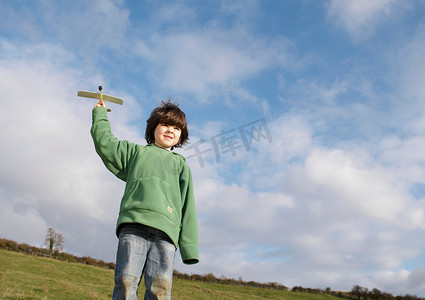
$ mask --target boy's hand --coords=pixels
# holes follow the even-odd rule
[[[94,107],[94,108],[99,107],[106,107],[106,106],[103,101],[99,101]]]

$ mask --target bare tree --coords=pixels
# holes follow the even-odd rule
[[[373,289],[371,289],[373,290],[369,292],[369,294],[371,298],[371,299],[375,300],[379,300],[383,299],[383,296],[381,291],[375,288]]]
[[[51,259],[57,251],[62,251],[63,249],[64,239],[62,235],[62,234],[57,233],[53,228],[49,227],[45,239],[45,245],[48,246],[49,250],[49,255]]]

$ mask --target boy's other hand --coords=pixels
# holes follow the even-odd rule
[[[105,107],[107,106],[103,103],[105,102],[99,101],[94,107],[94,108],[99,107]]]

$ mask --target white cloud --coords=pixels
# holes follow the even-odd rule
[[[384,141],[371,145],[374,150],[369,153],[369,143],[353,145],[348,148],[324,148],[313,137],[317,128],[308,123],[309,116],[287,114],[278,119],[267,122],[274,141],[270,144],[265,141],[253,145],[252,153],[238,153],[237,157],[224,161],[207,163],[204,170],[195,164],[194,173],[200,217],[200,231],[202,250],[207,261],[194,268],[201,273],[211,272],[230,277],[236,274],[249,274],[248,279],[263,281],[274,278],[288,284],[350,289],[355,283],[365,286],[383,288],[387,291],[404,291],[403,284],[385,285],[374,270],[400,269],[407,258],[413,259],[419,256],[423,245],[419,236],[425,225],[425,220],[422,205],[409,194],[410,180],[399,173],[406,168],[397,162],[407,160],[413,165],[422,160],[420,155],[409,155],[405,148],[414,154],[422,142],[418,138],[407,143]],[[226,184],[217,176],[218,164],[236,165],[243,161],[245,174],[240,177],[239,184]],[[219,261],[229,257],[239,257],[230,268],[221,265]],[[251,269],[268,269],[270,274],[250,273]],[[212,253],[219,253],[220,260],[215,260]],[[187,267],[178,265],[178,269],[190,271]],[[271,190],[275,192],[262,193],[260,189]],[[366,277],[362,274],[366,269],[371,275]],[[382,153],[374,158],[370,153]],[[276,261],[280,267],[275,269]]]
[[[59,232],[63,233],[66,241],[65,248],[72,253],[114,259],[114,247],[99,248],[93,240],[93,236],[104,237],[97,243],[113,244],[115,222],[121,196],[123,184],[105,169],[96,154],[90,136],[91,110],[96,101],[76,97],[77,91],[82,82],[78,80],[80,71],[68,65],[75,59],[66,49],[50,44],[39,44],[34,46],[18,45],[27,49],[15,55],[16,45],[1,40],[4,55],[0,61],[0,87],[2,94],[0,116],[0,126],[5,143],[0,144],[1,184],[0,204],[2,213],[0,235],[39,245],[43,242],[46,228],[52,226]],[[126,124],[122,121],[116,123],[117,131],[124,131],[130,136],[138,136],[133,129],[119,130]],[[114,114],[121,114],[122,119],[126,120],[125,115],[132,108],[137,112],[137,106],[131,104]],[[85,250],[80,254],[82,244]],[[108,233],[103,232],[108,227]]]
[[[409,272],[409,276],[407,279],[407,288],[414,291],[418,293],[425,291],[425,268],[420,267],[416,267],[412,272]]]
[[[270,124],[274,131],[284,128],[293,130],[294,135],[285,135],[285,129],[275,143],[290,146],[291,137],[304,136],[304,143],[294,143],[294,151],[285,152],[285,146],[273,147],[275,155],[287,158],[277,165],[269,164],[273,159],[265,148],[255,154],[255,166],[263,165],[271,175],[287,164],[280,182],[275,182],[274,186],[281,188],[272,193],[253,192],[250,186],[223,183],[212,170],[212,165],[207,164],[205,168],[193,167],[200,220],[200,235],[202,259],[199,265],[189,269],[177,262],[177,268],[182,271],[204,273],[213,272],[217,275],[236,278],[243,273],[246,280],[269,281],[279,280],[288,285],[303,285],[349,290],[355,284],[397,293],[405,292],[406,276],[402,282],[380,280],[379,271],[401,269],[405,259],[418,257],[423,246],[420,236],[425,224],[424,214],[420,204],[409,195],[407,183],[399,180],[396,168],[381,165],[363,149],[359,148],[349,150],[319,148],[311,142],[311,129],[298,118],[287,117]],[[256,174],[255,168],[248,168],[252,181],[260,180],[264,173]],[[272,182],[274,177],[265,175]],[[247,155],[247,164],[252,163]],[[371,275],[363,275],[364,270]]]
[[[26,208],[25,205],[20,204],[23,203],[32,201],[32,199],[23,199],[22,197],[5,190],[2,186],[0,194],[0,216],[1,220],[0,235],[2,238],[11,239],[19,242],[23,242],[32,245],[39,246],[43,243],[46,231],[49,226],[39,213],[35,208]]]
[[[393,293],[393,295],[403,295],[407,294],[414,295],[420,295],[424,293],[425,289],[424,282],[425,278],[424,269],[420,267],[418,267],[411,271],[404,269],[397,271],[379,271],[370,279],[376,286],[380,286],[382,291],[387,291]]]
[[[401,180],[405,181],[405,185],[412,185],[418,183],[422,184],[425,183],[425,170],[423,166],[425,162],[425,159],[422,153],[422,150],[425,146],[425,137],[416,135],[414,135],[404,138],[393,135],[384,138],[378,143],[376,149],[375,147],[376,155],[383,164],[391,164],[392,166],[397,172]]]
[[[39,1],[31,3],[1,3],[0,16],[3,25],[11,32],[17,33],[17,37],[25,37],[30,41],[37,43],[45,42],[47,41],[64,45],[83,52],[88,57],[98,59],[93,54],[101,48],[111,48],[118,50],[123,48],[125,34],[129,24],[129,12],[127,8],[122,7],[123,1],[103,0],[95,2],[75,1],[71,3],[50,1]]]
[[[294,186],[298,186],[296,179],[308,181],[308,191],[304,187],[300,187],[306,194],[328,197],[335,209],[341,213],[346,212],[353,216],[358,214],[366,218],[370,221],[374,220],[404,229],[417,228],[425,228],[425,221],[420,206],[408,192],[409,187],[408,183],[399,179],[397,169],[381,166],[364,152],[350,152],[337,149],[333,150],[313,150],[306,160],[302,172],[292,179]]]
[[[316,250],[308,255],[315,265],[325,261],[337,268],[342,268],[350,266],[357,268],[368,268],[374,266],[381,268],[397,268],[401,266],[404,259],[416,257],[421,249],[421,242],[413,246],[407,242],[415,235],[411,230],[423,230],[425,222],[421,205],[415,202],[407,192],[406,186],[399,182],[392,169],[380,166],[364,153],[358,153],[333,149],[328,150],[320,149],[312,151],[307,158],[303,167],[299,166],[288,171],[286,192],[291,194],[295,199],[296,206],[303,207],[303,217],[311,226],[299,226],[298,231],[299,239],[294,239],[294,244],[303,251]]]
[[[258,130],[250,132],[253,136],[250,142],[251,151],[246,151],[246,148],[242,148],[235,157],[230,158],[226,163],[240,163],[242,167],[243,171],[239,176],[239,180],[254,190],[275,190],[281,188],[285,180],[285,175],[289,166],[303,160],[310,150],[313,142],[313,131],[310,124],[302,116],[287,113],[275,119],[264,118],[253,126]]]
[[[407,9],[409,5],[406,1],[388,0],[377,0],[373,1],[363,0],[330,0],[327,4],[327,8],[328,18],[332,20],[346,30],[347,30],[350,35],[356,39],[362,39],[370,36],[375,33],[376,27],[382,23],[400,14]]]
[[[397,115],[402,117],[407,122],[403,125],[407,127],[409,133],[422,134],[425,127],[425,120],[423,116],[425,112],[425,103],[424,98],[425,88],[423,83],[425,80],[425,63],[421,56],[425,49],[425,26],[421,24],[413,35],[406,37],[406,41],[398,49],[393,55],[389,55],[389,60],[395,61],[390,78],[391,81],[394,82],[396,96],[393,101],[397,111]]]
[[[227,29],[215,28],[205,28],[198,30],[193,30],[170,34],[156,35],[151,36],[147,41],[137,41],[133,50],[135,54],[142,56],[154,64],[155,68],[150,70],[156,82],[164,88],[179,92],[195,94],[197,99],[201,101],[207,100],[212,96],[226,96],[235,95],[235,98],[256,99],[239,85],[244,80],[278,64],[283,65],[287,64],[288,41],[278,39],[270,41],[253,36],[245,30],[240,28]]]

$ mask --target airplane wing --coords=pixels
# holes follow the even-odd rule
[[[100,93],[91,92],[85,91],[78,91],[78,94],[76,94],[80,97],[92,98],[100,100]],[[123,99],[116,97],[104,94],[102,94],[102,100],[118,104],[123,105]]]

